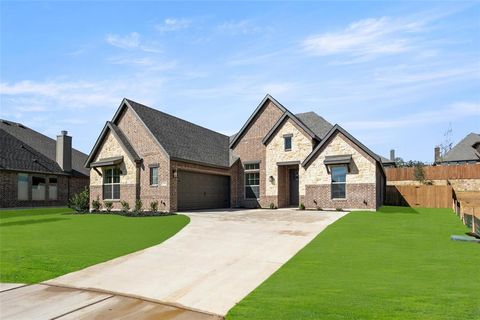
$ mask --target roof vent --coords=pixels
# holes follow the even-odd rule
[[[17,126],[24,129],[27,128],[25,126],[19,123],[18,122]]]
[[[2,120],[2,124],[3,123],[7,125],[11,125],[11,123],[5,120]]]

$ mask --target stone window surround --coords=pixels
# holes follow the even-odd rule
[[[284,151],[289,152],[287,151],[292,151],[293,145],[293,134],[289,133],[291,134],[285,134],[283,135],[284,141]],[[287,138],[288,138],[290,142],[290,146],[291,147],[287,148]]]
[[[123,173],[120,167],[121,166],[116,165],[116,166],[103,167],[102,170],[102,177],[103,175],[102,184],[102,197],[104,201],[109,201],[116,202],[120,201],[121,197],[121,177]],[[118,178],[118,183],[113,183],[114,175],[112,171],[112,182],[110,183],[105,183],[106,173],[107,170],[114,170],[117,169],[119,173]],[[105,191],[105,186],[111,186],[112,190],[112,198],[105,198],[105,194],[104,189]],[[117,198],[113,198],[114,194],[114,186],[118,184],[119,192],[119,196],[117,200]]]

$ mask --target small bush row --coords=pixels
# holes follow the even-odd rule
[[[144,216],[167,215],[168,213],[158,211],[158,201],[154,201],[150,202],[149,210],[144,210],[142,201],[139,198],[135,203],[133,210],[130,209],[130,204],[126,201],[120,201],[121,207],[121,211],[117,211],[114,213],[130,216]],[[90,207],[89,200],[89,191],[87,187],[82,192],[75,194],[69,201],[69,207],[73,209],[78,213],[85,213],[89,212]],[[94,213],[111,213],[113,208],[113,201],[107,201],[101,202],[97,196],[97,200],[92,200],[91,207],[91,211]]]

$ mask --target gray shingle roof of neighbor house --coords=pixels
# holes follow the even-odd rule
[[[65,174],[56,161],[54,161],[36,150],[27,145],[22,141],[0,128],[0,169],[9,170],[34,172],[38,172],[60,174]]]
[[[0,129],[19,140],[23,145],[27,146],[32,150],[34,150],[52,161],[56,164],[56,140],[50,138],[19,123],[7,120],[0,120]],[[77,175],[89,175],[89,171],[83,165],[88,156],[85,154],[73,148],[72,149],[72,167],[73,171],[72,174]]]
[[[464,138],[449,151],[448,151],[444,157],[440,162],[446,162],[467,161],[480,161],[480,153],[476,150],[474,146],[480,143],[480,134],[474,133],[472,132]]]
[[[229,167],[234,158],[229,151],[229,137],[211,130],[173,116],[130,100],[124,99],[140,118],[148,129],[153,135],[168,154],[172,160],[188,161],[223,167]]]

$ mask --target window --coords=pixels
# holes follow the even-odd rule
[[[37,176],[32,176],[32,200],[45,200],[46,190],[46,181],[45,177]]]
[[[249,164],[245,164],[245,198],[248,199],[257,199],[260,197],[259,192],[259,183],[260,179],[259,172],[259,163],[251,163]]]
[[[292,150],[292,137],[291,135],[288,135],[284,136],[284,149],[285,151],[289,151]]]
[[[246,171],[251,170],[259,170],[259,163],[248,163],[250,164],[245,164],[245,169]]]
[[[103,195],[103,199],[116,200],[120,200],[120,176],[121,172],[119,168],[108,168],[104,170],[104,176]]]
[[[58,191],[57,184],[57,177],[49,177],[48,182],[48,199],[51,200],[57,200],[57,189]]]
[[[18,193],[18,200],[28,200],[28,174],[20,173],[17,175]]]
[[[158,184],[158,167],[150,167],[150,185],[155,186],[159,185]]]
[[[345,166],[333,166],[335,167],[331,167],[331,180],[332,178],[331,187],[331,198],[334,199],[342,199],[346,198],[346,179],[347,167]]]

